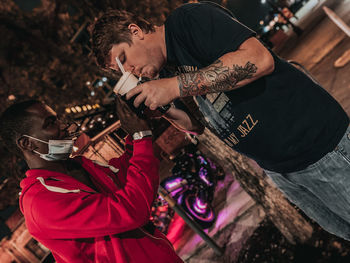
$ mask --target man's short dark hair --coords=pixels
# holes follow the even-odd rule
[[[3,142],[7,149],[18,156],[23,157],[22,153],[15,142],[24,134],[28,134],[32,125],[31,120],[31,113],[28,112],[27,109],[36,104],[41,104],[41,102],[37,100],[28,100],[22,102],[16,103],[7,108],[0,116],[0,136]]]
[[[128,27],[132,23],[136,24],[146,33],[155,31],[153,24],[140,17],[139,16],[123,10],[109,10],[102,16],[97,20],[93,26],[92,33],[92,48],[98,64],[105,69],[108,65],[109,61],[106,60],[110,58],[110,52],[112,48],[115,44],[125,43],[132,44],[131,33]]]

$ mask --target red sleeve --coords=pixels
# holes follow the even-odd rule
[[[116,234],[140,227],[149,221],[151,205],[158,188],[159,178],[158,170],[159,166],[159,161],[153,156],[152,143],[150,137],[134,142],[134,150],[133,155],[130,160],[130,165],[127,171],[127,180],[124,187],[113,194],[108,195],[97,193],[89,193],[85,192],[75,193],[62,193],[50,192],[45,189],[38,192],[32,200],[28,201],[27,205],[31,206],[30,212],[35,228],[40,233],[48,238],[84,238]]]
[[[133,143],[132,138],[129,134],[125,139],[125,150],[123,154],[120,157],[116,158],[111,158],[113,159],[109,160],[109,164],[119,169],[120,169],[120,166],[123,165],[127,164],[128,166],[129,160],[132,156],[133,152]]]

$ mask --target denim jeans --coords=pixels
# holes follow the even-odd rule
[[[315,163],[300,171],[282,174],[265,170],[266,173],[287,197],[292,202],[305,212],[305,214],[317,222],[323,228],[329,232],[350,241],[350,126],[347,131],[336,148]]]

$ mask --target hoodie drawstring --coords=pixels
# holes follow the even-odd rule
[[[120,170],[115,167],[111,165],[105,164],[96,160],[92,160],[93,163],[103,167],[109,168],[113,173],[116,173]]]
[[[70,190],[58,187],[46,185],[44,180],[43,177],[38,177],[35,179],[39,180],[40,183],[48,190],[52,192],[65,193],[80,193],[80,189],[76,189]]]

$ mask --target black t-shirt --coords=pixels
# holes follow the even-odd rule
[[[224,142],[239,152],[244,154],[258,162],[260,166],[268,170],[279,172],[288,172],[300,170],[313,163],[335,148],[349,124],[349,118],[341,107],[325,90],[296,68],[271,52],[274,58],[275,68],[274,72],[238,89],[222,93],[213,93],[195,97],[196,101],[208,124]],[[203,2],[194,4],[186,4],[175,10],[167,19],[165,25],[165,33],[167,53],[167,62],[170,68],[176,67],[179,72],[187,72],[206,67],[228,52],[236,51],[243,42],[249,38],[255,36],[254,32],[239,22],[226,10],[217,5]]]

